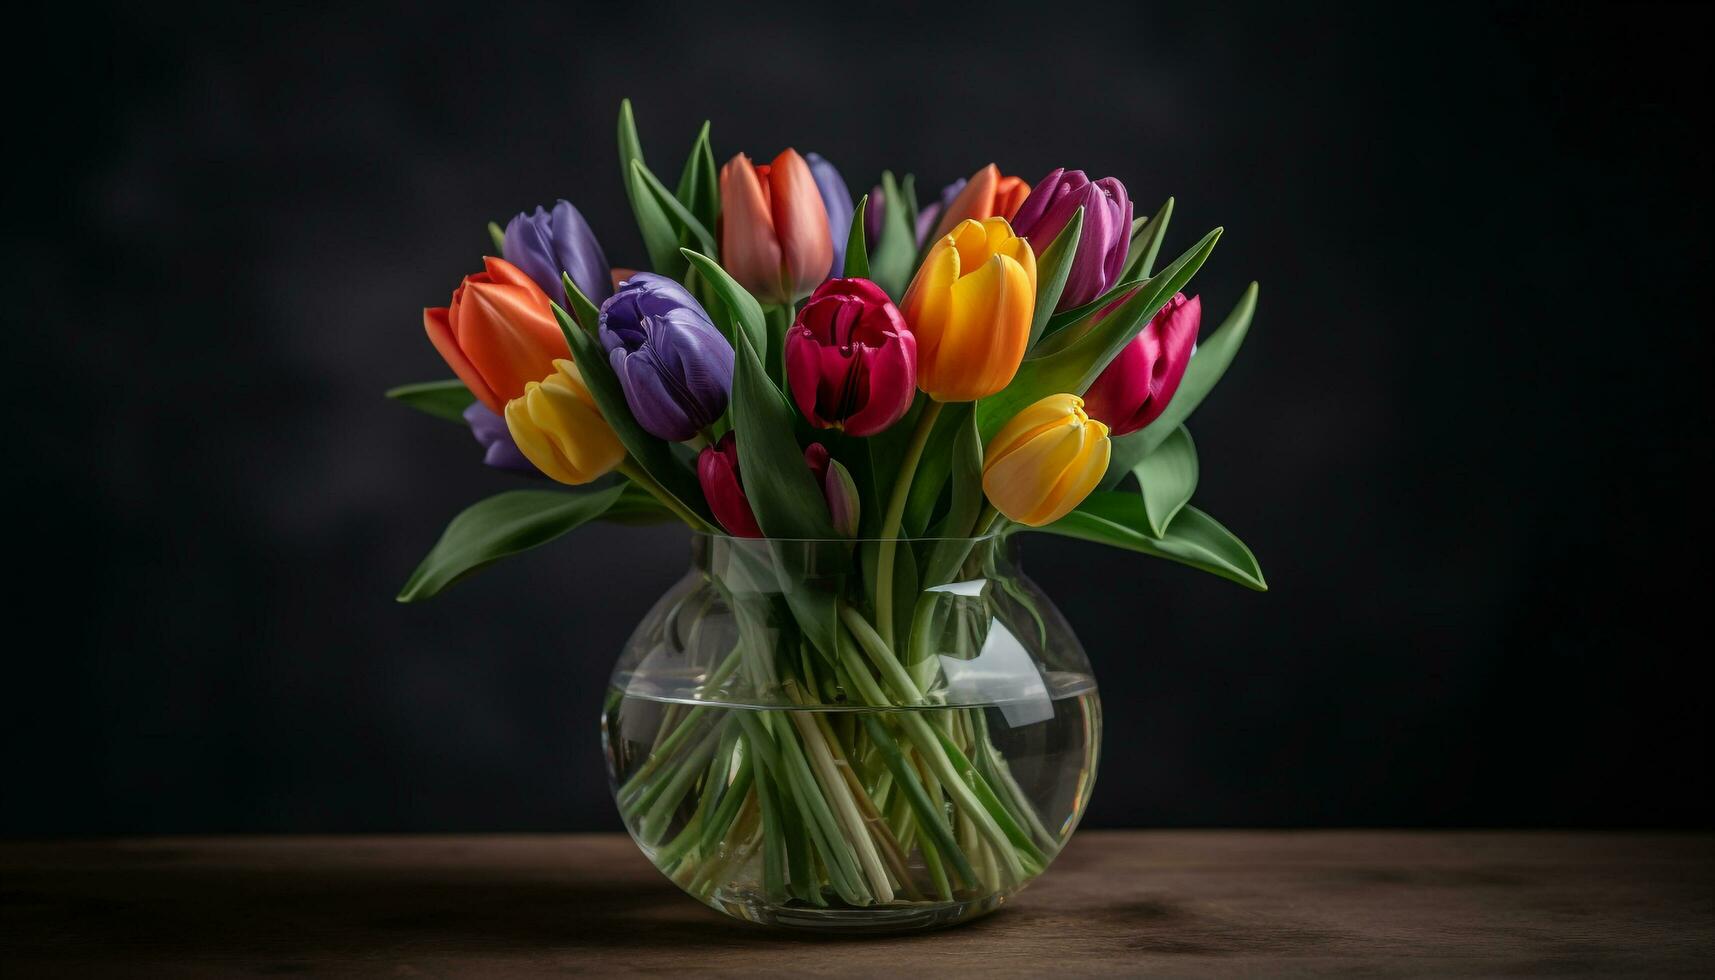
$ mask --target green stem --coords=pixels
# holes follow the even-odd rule
[[[883,641],[891,648],[893,637],[893,569],[899,531],[908,499],[911,482],[943,404],[932,399],[925,403],[913,432],[894,484],[881,528],[875,587],[877,619]]]
[[[627,458],[616,467],[617,471],[642,487],[683,521],[695,530],[709,532],[714,530],[706,521],[688,509],[670,493],[631,460]]]

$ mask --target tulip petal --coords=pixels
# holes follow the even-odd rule
[[[780,272],[789,290],[788,300],[795,300],[812,292],[818,284],[828,277],[833,259],[832,234],[819,189],[806,161],[794,149],[786,149],[772,161],[769,171],[769,203],[774,219],[773,224],[781,258]]]
[[[430,308],[424,310],[424,323],[427,334],[433,345],[449,366],[478,400],[492,411],[502,412],[507,401],[497,396],[482,375],[461,350],[449,323],[448,308]]]
[[[721,169],[720,180],[722,205],[721,226],[721,264],[733,278],[764,302],[786,302],[781,280],[782,259],[774,225],[774,219],[765,190],[749,158],[739,153]]]
[[[997,166],[991,163],[977,171],[955,197],[943,210],[932,237],[938,238],[948,234],[964,220],[981,220],[991,216],[996,188],[1000,181],[1000,174]]]

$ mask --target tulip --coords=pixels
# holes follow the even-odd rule
[[[807,163],[796,151],[788,148],[767,165],[754,165],[744,153],[734,156],[720,171],[720,189],[723,209],[720,234],[723,265],[733,278],[764,302],[784,304],[805,296],[827,277],[833,261],[832,236],[820,191]]]
[[[934,238],[944,236],[963,220],[981,220],[991,217],[1000,217],[1010,221],[1030,192],[1030,185],[1016,176],[1002,176],[996,166],[991,163],[974,174],[942,210],[934,232]]]
[[[1052,170],[1030,193],[1013,220],[1013,228],[1039,254],[1057,238],[1080,206],[1085,210],[1078,246],[1056,310],[1063,311],[1092,302],[1116,283],[1123,272],[1129,248],[1133,210],[1125,189],[1116,178],[1109,177],[1091,182],[1083,171]]]
[[[805,450],[805,460],[823,493],[829,509],[830,519],[835,531],[843,537],[855,537],[859,526],[860,500],[858,492],[849,470],[831,456],[826,447],[818,443],[812,443]]]
[[[806,419],[820,428],[839,428],[851,435],[865,437],[881,432],[899,420],[909,408],[916,390],[917,343],[900,313],[882,289],[867,279],[830,279],[815,290],[783,340],[786,377],[793,399]]]
[[[1174,296],[1100,374],[1085,395],[1088,413],[1109,425],[1115,435],[1125,435],[1145,427],[1162,414],[1181,383],[1196,342],[1200,325],[1200,297],[1187,298],[1181,293]]]
[[[588,483],[608,473],[625,461],[626,450],[602,415],[574,363],[566,358],[553,361],[554,373],[539,382],[530,382],[521,396],[509,402],[505,409],[506,426],[521,453],[543,473],[559,482],[575,485]]]
[[[714,445],[704,448],[698,456],[697,475],[706,500],[717,521],[732,536],[758,538],[763,536],[740,483],[739,460],[734,433],[729,431]]]
[[[835,166],[819,154],[811,152],[805,158],[817,187],[828,221],[833,258],[827,276],[832,277],[843,275],[845,252],[855,208],[850,192],[845,181]]]
[[[674,280],[652,273],[638,273],[621,283],[619,289],[602,304],[598,334],[622,387],[626,401],[638,423],[653,435],[668,441],[686,441],[716,420],[726,410],[732,383],[734,350],[692,295]]]
[[[926,241],[940,214],[966,186],[967,180],[961,177],[943,188],[939,200],[931,203],[918,212],[914,231],[916,244],[920,247]],[[865,232],[869,246],[873,249],[882,233],[888,203],[883,187],[877,184],[870,193],[865,216]]]
[[[1031,324],[1036,287],[1036,260],[1028,244],[1014,235],[1005,218],[963,221],[933,245],[903,298],[902,312],[916,339],[918,351],[917,385],[938,402],[972,401],[996,393],[1011,381],[1025,352]]]
[[[1108,426],[1086,414],[1083,400],[1072,394],[1052,394],[1032,404],[1003,426],[987,445],[982,483],[986,495],[1001,513],[1016,522],[1037,528],[1051,523],[1073,510],[1100,482],[1107,470],[1111,449]]]
[[[480,402],[474,402],[462,413],[476,441],[484,448],[484,463],[490,467],[540,476],[540,472],[518,448],[508,429],[505,419]]]
[[[598,304],[611,293],[607,260],[601,246],[580,212],[569,202],[560,199],[550,213],[538,206],[532,214],[520,213],[511,219],[505,230],[503,256],[521,269],[551,297],[564,296],[562,273],[568,274],[585,297]]]
[[[547,295],[524,272],[503,259],[485,257],[486,272],[468,275],[454,291],[448,307],[424,310],[425,330],[439,353],[480,402],[496,413],[503,413],[508,402],[522,394],[527,383],[539,380],[553,371],[553,360],[571,354],[564,336],[556,322]]]

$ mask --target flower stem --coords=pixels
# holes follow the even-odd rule
[[[913,477],[943,404],[932,399],[925,403],[908,445],[893,487],[881,529],[875,587],[876,617],[881,637],[888,647],[892,647],[894,627],[892,611],[893,601],[893,570],[899,532]]]
[[[615,468],[619,472],[647,491],[694,530],[709,532],[713,530],[708,523],[688,509],[633,461],[628,457]]]

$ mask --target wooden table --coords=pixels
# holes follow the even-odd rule
[[[1715,837],[1703,835],[1450,832],[1206,832],[1082,832],[1046,875],[1003,911],[960,929],[902,938],[832,939],[777,933],[733,923],[683,896],[649,866],[628,840],[614,836],[176,838],[0,844],[0,975],[18,977],[326,975],[410,977],[652,973],[677,970],[750,975],[902,975],[918,980],[949,974],[1001,976],[1166,975],[1703,975],[1715,974]]]

